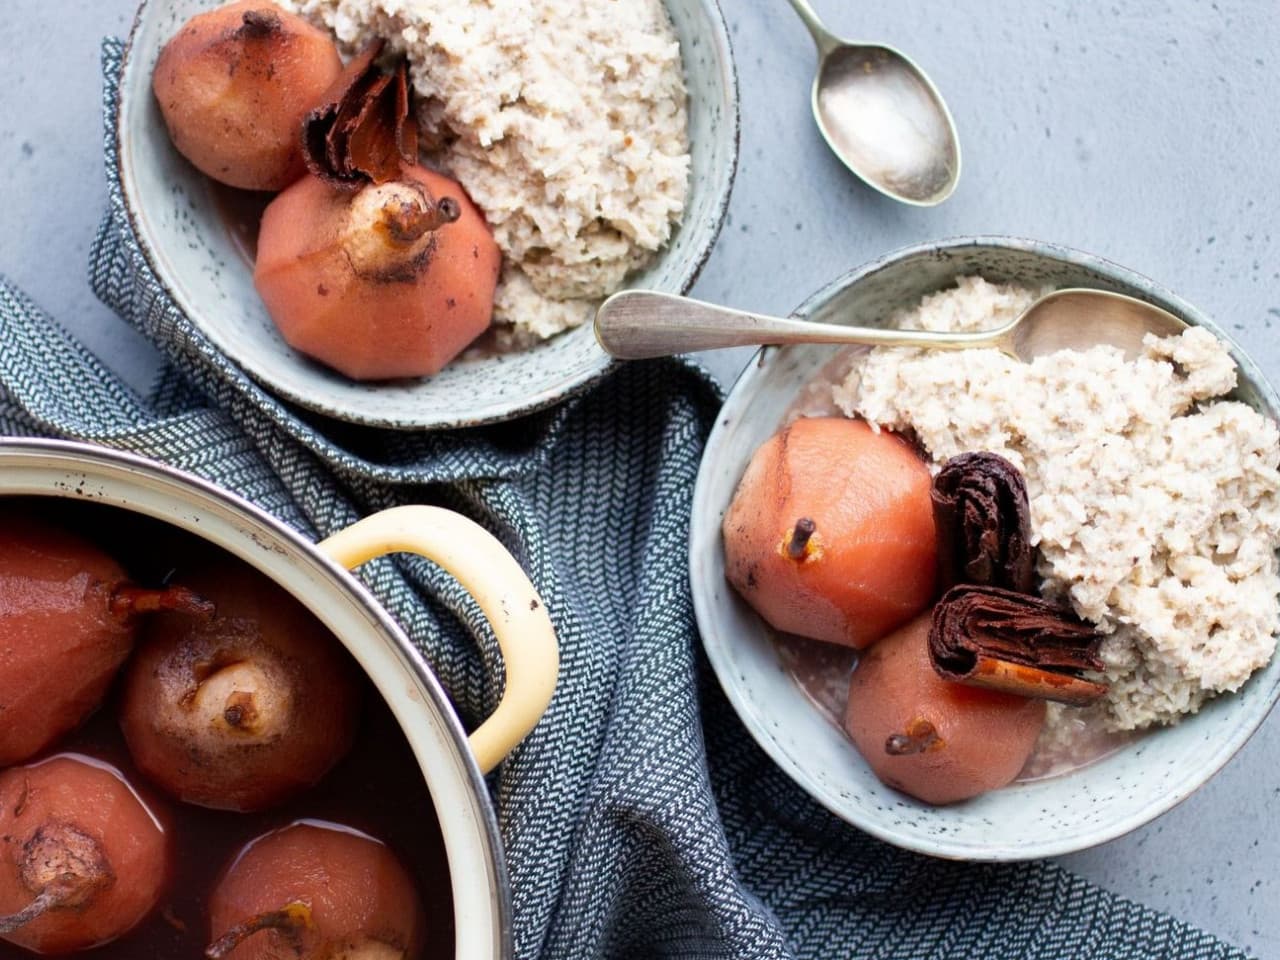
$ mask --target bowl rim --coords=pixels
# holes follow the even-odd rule
[[[435,672],[392,616],[355,574],[328,556],[315,541],[239,495],[187,471],[133,453],[74,440],[24,437],[0,437],[0,462],[7,474],[0,497],[31,495],[100,503],[122,510],[152,517],[232,552],[200,531],[200,517],[187,526],[143,508],[140,498],[100,494],[79,483],[61,482],[15,492],[18,473],[59,471],[125,485],[159,487],[159,495],[184,503],[207,518],[213,509],[221,509],[245,527],[245,536],[264,552],[284,554],[300,574],[312,574],[331,590],[330,596],[343,595],[370,627],[363,641],[381,644],[412,678],[441,733],[460,785],[471,799],[468,809],[446,810],[446,816],[476,822],[475,834],[483,851],[494,922],[489,938],[493,947],[486,955],[506,958],[514,955],[512,890],[497,813],[482,774],[467,744],[467,734]],[[457,910],[456,875],[465,865],[449,863],[448,867]],[[446,832],[445,808],[432,797],[433,812]],[[361,668],[378,694],[390,703],[389,695]],[[316,613],[316,597],[297,597],[307,608]],[[338,637],[355,658],[355,638]],[[415,747],[415,761],[426,767]],[[279,584],[296,597],[294,589]]]
[[[597,346],[594,363],[560,381],[513,401],[482,400],[466,409],[443,417],[432,415],[433,404],[415,404],[421,415],[395,418],[364,414],[358,409],[336,409],[297,390],[285,387],[249,368],[232,356],[198,319],[201,314],[183,297],[164,269],[143,226],[142,203],[129,172],[132,155],[126,131],[129,102],[125,96],[126,78],[138,62],[131,56],[145,16],[155,0],[140,0],[121,56],[120,75],[114,96],[115,118],[113,136],[118,172],[107,172],[119,182],[123,208],[136,246],[167,297],[208,342],[217,357],[233,365],[267,392],[325,417],[358,425],[403,431],[461,429],[503,422],[542,411],[581,394],[613,372],[620,363]],[[739,166],[741,131],[740,89],[730,33],[720,0],[695,0],[707,11],[729,112],[728,165],[723,187],[714,198],[714,226],[702,245],[694,251],[691,266],[678,291],[686,294],[698,280],[723,230]],[[574,333],[569,329],[558,336]]]
[[[1034,844],[975,844],[956,837],[924,837],[900,833],[871,818],[854,815],[769,734],[758,706],[735,680],[736,671],[719,645],[707,639],[716,628],[716,603],[699,587],[698,559],[708,549],[720,549],[720,525],[704,521],[690,525],[689,570],[693,603],[702,643],[720,685],[744,727],[768,757],[815,800],[846,823],[899,848],[944,859],[993,862],[1013,862],[1060,856],[1085,850],[1129,834],[1171,810],[1202,787],[1229,763],[1264,723],[1280,699],[1280,682],[1275,684],[1253,723],[1234,730],[1196,775],[1174,790],[1159,796],[1127,816],[1070,839],[1049,838]],[[1280,423],[1280,396],[1253,360],[1206,314],[1168,289],[1140,273],[1108,259],[1061,244],[1008,235],[962,235],[904,246],[850,269],[805,298],[789,316],[804,318],[841,292],[880,271],[909,259],[971,248],[1005,249],[1047,257],[1058,262],[1083,267],[1141,290],[1143,298],[1153,300],[1194,326],[1203,326],[1225,343],[1239,371],[1239,379],[1255,388],[1272,420]],[[718,516],[722,505],[711,502],[709,464],[715,457],[727,424],[749,415],[750,398],[770,356],[789,348],[766,345],[753,354],[728,391],[705,446],[693,495],[693,515]],[[1277,649],[1269,664],[1280,656]]]

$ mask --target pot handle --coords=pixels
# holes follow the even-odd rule
[[[495,537],[479,525],[457,513],[438,507],[415,505],[390,508],[360,520],[318,544],[321,551],[351,570],[374,558],[396,552],[411,552],[429,559],[454,576],[473,597],[493,628],[505,663],[506,687],[497,709],[470,736],[470,747],[482,772],[492,771],[523,739],[542,717],[553,695],[558,672],[558,644],[546,607],[517,561]]]

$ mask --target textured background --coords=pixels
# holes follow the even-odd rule
[[[958,193],[939,210],[916,210],[894,205],[860,186],[829,155],[809,119],[807,101],[813,61],[811,42],[782,0],[723,0],[732,31],[742,88],[742,159],[728,223],[695,293],[731,305],[784,313],[832,276],[887,250],[919,240],[974,233],[1010,233],[1067,243],[1121,262],[1163,282],[1216,317],[1279,380],[1280,352],[1271,327],[1280,323],[1280,233],[1272,230],[1280,205],[1276,156],[1280,153],[1280,20],[1274,0],[1070,2],[1066,0],[860,3],[814,0],[837,33],[889,42],[908,51],[931,73],[955,113],[964,148],[964,173]],[[126,34],[134,0],[4,0],[9,26],[0,66],[0,268],[134,383],[145,383],[155,361],[150,349],[94,299],[84,279],[88,248],[105,199],[100,155],[98,41],[103,34]],[[1280,835],[1272,829],[1280,787],[1280,727],[1273,719],[1225,771],[1178,809],[1127,838],[1064,860],[1066,865],[1121,893],[1194,922],[1264,957],[1280,955]],[[730,380],[747,356],[741,350],[709,359],[717,373]]]

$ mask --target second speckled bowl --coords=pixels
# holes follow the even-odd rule
[[[805,345],[765,349],[734,384],[706,448],[694,495],[690,564],[695,608],[705,647],[721,684],[751,734],[782,769],[832,812],[876,837],[908,849],[947,858],[1004,861],[1061,855],[1111,840],[1148,822],[1180,802],[1217,772],[1247,740],[1280,697],[1280,658],[1275,658],[1236,694],[1221,696],[1179,724],[1138,739],[1104,759],[1064,776],[1014,785],[954,806],[932,807],[882,785],[843,734],[814,708],[780,663],[765,624],[732,590],[724,578],[721,520],[751,455],[774,431],[802,385],[816,377],[836,347]],[[1028,240],[981,236],[904,249],[845,275],[808,299],[796,315],[818,321],[881,324],[895,311],[951,284],[959,276],[974,273],[995,281],[1105,288],[1148,300],[1226,340],[1239,367],[1240,385],[1234,396],[1275,419],[1280,415],[1280,400],[1255,365],[1202,313],[1154,283],[1116,264],[1066,248]]]
[[[213,203],[206,179],[173,148],[151,90],[151,73],[160,49],[190,16],[219,4],[219,0],[151,0],[140,7],[126,54],[120,86],[117,139],[122,187],[131,223],[149,263],[173,299],[219,351],[275,394],[330,417],[391,429],[455,428],[509,419],[547,406],[593,383],[611,367],[611,361],[596,342],[589,324],[525,351],[451,364],[435,377],[379,383],[354,382],[289,348],[274,326],[254,288],[251,273]],[[689,96],[690,184],[683,220],[670,241],[644,271],[629,279],[631,285],[673,292],[689,289],[713,246],[725,214],[736,168],[738,141],[738,92],[728,33],[716,0],[664,0],[679,39]]]

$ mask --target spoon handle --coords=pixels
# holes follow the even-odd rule
[[[711,349],[751,345],[797,343],[826,343],[954,349],[993,347],[1007,351],[1007,329],[969,333],[948,333],[844,326],[772,317],[735,310],[675,295],[630,289],[610,296],[597,310],[594,329],[600,345],[611,355],[620,359],[643,359]]]
[[[809,31],[816,45],[821,57],[840,44],[840,39],[830,32],[822,22],[807,0],[788,0]]]

